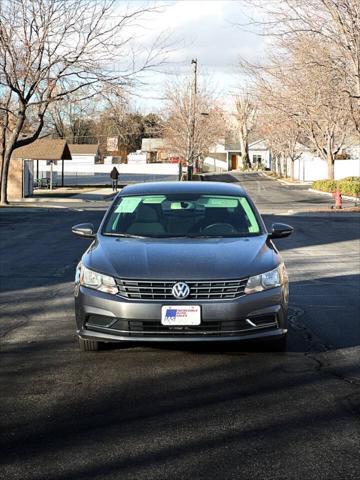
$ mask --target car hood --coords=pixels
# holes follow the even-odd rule
[[[98,272],[117,277],[124,278],[162,280],[171,279],[178,280],[223,279],[240,278],[258,274],[273,269],[278,265],[280,260],[278,255],[265,235],[240,238],[184,239],[147,239],[106,237],[98,235],[97,239],[89,248],[82,258],[85,266]]]

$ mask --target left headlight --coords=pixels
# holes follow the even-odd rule
[[[269,289],[280,286],[287,280],[287,276],[284,264],[280,264],[278,267],[270,271],[254,276],[248,278],[247,284],[244,290],[246,294],[254,293]]]
[[[79,285],[83,286],[114,295],[118,293],[118,288],[115,281],[113,277],[96,272],[89,269],[83,265],[80,265],[77,270],[75,283],[78,277]]]

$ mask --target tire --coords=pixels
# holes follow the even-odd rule
[[[79,349],[84,352],[94,351],[98,351],[100,346],[98,341],[94,340],[89,340],[78,337]]]
[[[287,349],[287,335],[285,335],[281,337],[267,342],[267,346],[269,351],[276,352],[285,352]]]

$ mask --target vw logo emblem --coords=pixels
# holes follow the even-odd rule
[[[188,285],[186,283],[182,282],[179,282],[175,284],[172,289],[172,293],[175,298],[183,299],[187,297],[190,293],[190,289]]]

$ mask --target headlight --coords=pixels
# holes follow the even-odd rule
[[[248,278],[247,284],[244,290],[246,294],[254,293],[276,287],[281,286],[287,278],[286,270],[285,269],[284,264],[280,264],[277,268],[267,272],[254,276]]]
[[[79,281],[80,285],[100,291],[116,295],[118,292],[118,288],[115,281],[113,277],[101,274],[97,272],[91,270],[82,265],[81,265],[79,270]]]

